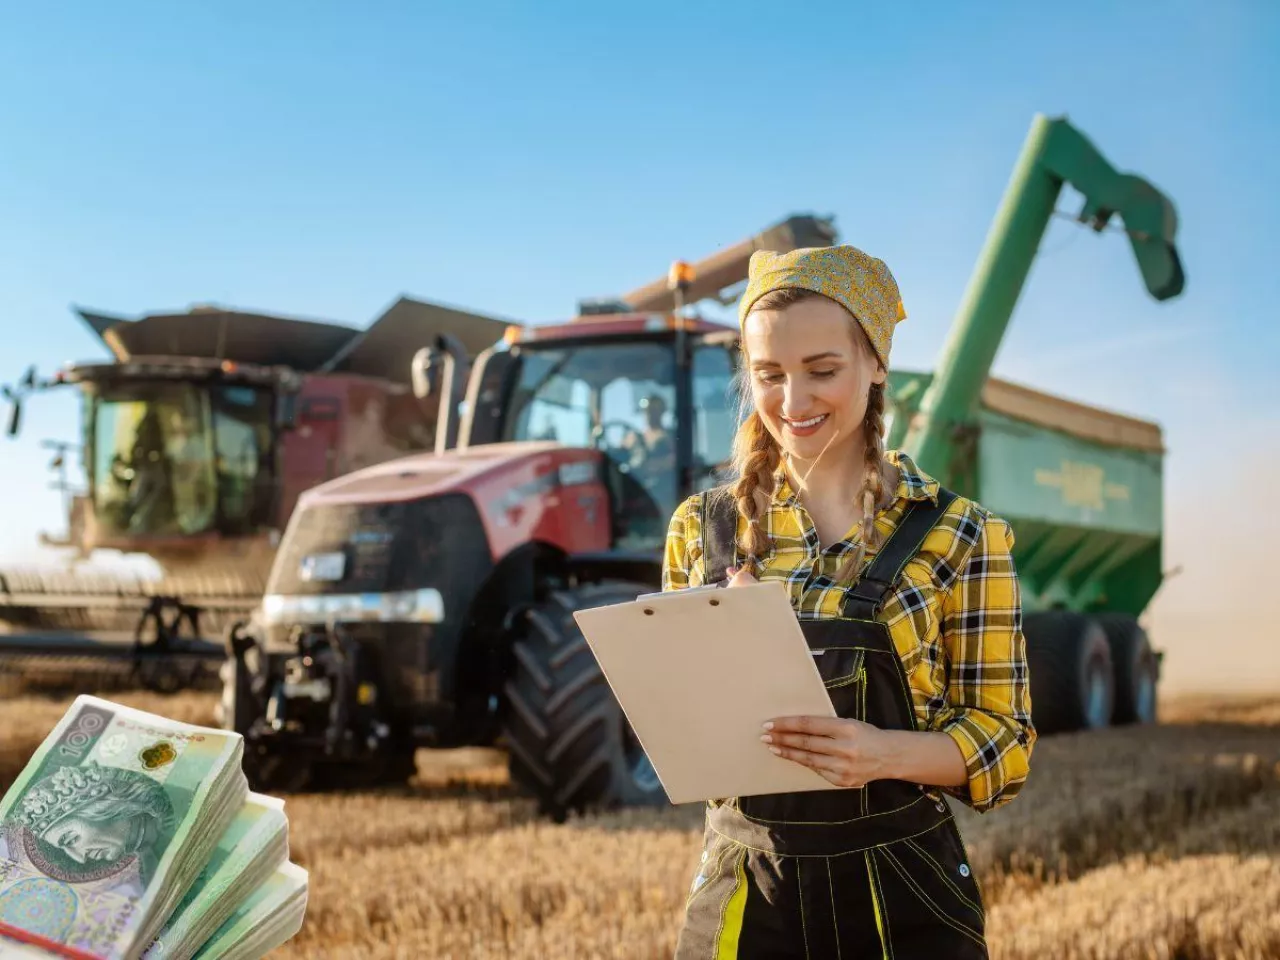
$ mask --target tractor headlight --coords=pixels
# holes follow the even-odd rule
[[[296,595],[268,594],[263,597],[262,614],[267,625],[278,625],[377,622],[441,623],[444,618],[443,600],[440,591],[430,588],[398,592],[320,595]]]

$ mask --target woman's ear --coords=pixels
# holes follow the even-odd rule
[[[872,383],[877,384],[884,384],[887,378],[887,370],[881,365],[877,363],[875,372],[872,377]]]

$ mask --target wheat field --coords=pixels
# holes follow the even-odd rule
[[[1043,738],[1037,747],[1031,780],[1017,801],[985,817],[955,809],[986,899],[992,957],[1002,960],[1054,957],[1063,960],[1259,960],[1280,957],[1280,697],[1233,700],[1191,699],[1165,704],[1160,726]],[[670,956],[701,839],[701,811],[694,807],[598,814],[556,825],[537,818],[533,804],[509,784],[502,755],[486,749],[419,753],[417,778],[405,787],[358,794],[298,795],[287,798],[293,859],[310,870],[312,891],[303,932],[274,955],[283,958],[653,958]],[[4,790],[70,702],[23,697],[0,704],[0,790]],[[195,693],[168,697],[116,693],[111,698],[178,719],[211,724],[214,697]]]

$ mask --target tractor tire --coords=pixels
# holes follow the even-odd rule
[[[1054,610],[1026,614],[1024,624],[1030,674],[1033,723],[1038,733],[1047,734],[1096,729],[1109,726],[1114,698],[1114,676],[1106,633],[1096,620],[1078,613]]]
[[[506,708],[503,737],[510,754],[511,780],[537,797],[541,813],[561,823],[571,811],[629,806],[660,806],[668,803],[664,789],[639,744],[572,615],[575,610],[631,601],[651,587],[614,581],[556,591],[542,603],[526,609],[514,630],[514,674],[505,686]]]
[[[1106,613],[1094,615],[1105,631],[1109,643],[1115,678],[1115,700],[1111,723],[1116,725],[1153,724],[1157,722],[1157,688],[1159,677],[1159,659],[1150,644],[1146,633],[1134,617],[1125,614]]]

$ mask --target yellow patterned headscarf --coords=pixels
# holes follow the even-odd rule
[[[892,336],[897,323],[905,319],[906,315],[896,282],[888,268],[883,262],[850,245],[804,248],[782,253],[762,250],[754,252],[750,259],[748,284],[739,304],[739,318],[742,325],[755,302],[766,293],[785,288],[800,288],[820,294],[840,304],[852,314],[862,327],[884,367],[888,368]]]

